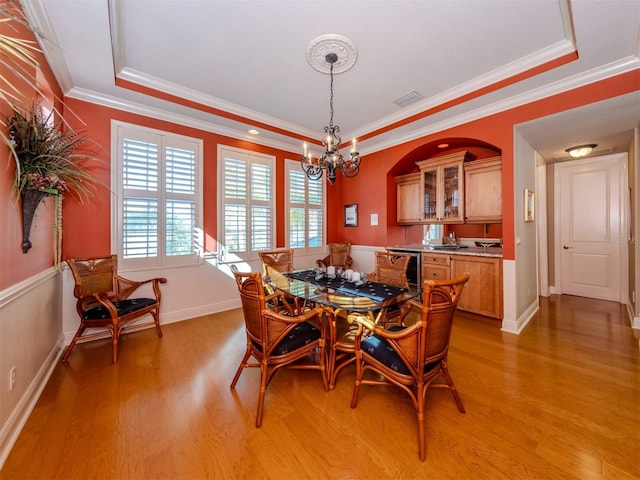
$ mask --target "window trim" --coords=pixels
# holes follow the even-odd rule
[[[306,245],[303,247],[290,247],[290,223],[289,210],[291,205],[290,198],[290,183],[289,172],[292,170],[299,170],[303,172],[300,166],[300,162],[289,159],[285,159],[284,189],[285,195],[285,235],[287,248],[293,248],[302,255],[319,255],[325,252],[327,230],[327,203],[326,199],[327,191],[326,182],[323,177],[316,181],[321,182],[322,188],[322,240],[318,247],[310,247]],[[311,180],[305,174],[305,180],[307,186]],[[308,195],[305,201],[305,209],[308,210]]]
[[[128,123],[116,120],[111,120],[111,217],[111,251],[117,253],[119,258],[119,269],[124,270],[146,270],[163,268],[196,266],[203,263],[203,197],[202,178],[204,142],[201,138],[191,137],[140,125]],[[123,151],[121,141],[128,134],[135,138],[150,136],[167,138],[178,144],[184,143],[194,147],[196,157],[195,164],[195,192],[193,196],[195,200],[195,252],[191,254],[171,256],[166,255],[164,240],[159,241],[158,257],[124,259],[122,237],[124,189],[122,182]],[[164,236],[166,232],[165,224],[166,216],[158,226],[159,237]],[[165,197],[162,192],[158,192],[158,199],[164,201]],[[166,183],[163,174],[162,185]]]

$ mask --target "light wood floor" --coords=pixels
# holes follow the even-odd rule
[[[417,420],[408,396],[399,390],[363,386],[356,410],[349,407],[353,384],[353,369],[340,374],[335,391],[324,392],[318,371],[281,371],[267,390],[263,427],[254,428],[259,379],[258,369],[245,370],[234,392],[228,386],[243,354],[245,341],[241,313],[237,310],[165,326],[162,340],[151,330],[128,334],[122,341],[118,365],[111,364],[110,343],[101,341],[77,346],[67,366],[58,365],[0,474],[0,478],[129,479],[271,478],[276,479],[372,478],[477,479],[640,479],[640,418],[638,334],[630,329],[623,305],[569,296],[542,298],[540,312],[520,336],[502,333],[496,320],[459,313],[455,323],[450,354],[450,369],[468,413],[460,415],[449,391],[430,390],[427,397],[427,460],[420,463],[417,453]]]

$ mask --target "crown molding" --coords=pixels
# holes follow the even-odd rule
[[[51,25],[44,0],[20,1],[23,10],[31,28],[32,28],[41,50],[47,60],[56,79],[63,92],[66,92],[73,87],[73,81],[57,39],[54,34],[53,28]]]
[[[386,138],[393,135],[398,129],[392,130],[371,139],[360,142],[361,150],[372,153],[383,150],[463,124],[485,117],[508,110],[577,88],[584,86],[635,70],[640,68],[640,59],[634,55],[626,58],[573,76],[508,98],[504,100],[472,110],[448,119],[413,130],[405,135]],[[377,137],[378,141],[372,141]]]
[[[67,97],[114,109],[176,124],[232,138],[289,152],[295,152],[300,149],[299,140],[289,137],[282,138],[291,138],[292,142],[251,135],[244,130],[231,128],[210,122],[202,121],[186,115],[177,114],[160,108],[151,107],[134,102],[88,90],[74,87],[65,95]]]
[[[246,108],[219,98],[203,94],[200,92],[174,84],[129,68],[124,68],[117,74],[117,78],[131,82],[141,86],[145,87],[202,105],[224,111],[245,118],[248,125],[254,122],[259,122],[279,128],[304,137],[314,137],[318,135],[317,131],[303,128],[299,125],[288,122],[282,120],[251,109]]]

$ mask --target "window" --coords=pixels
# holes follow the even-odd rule
[[[309,180],[297,161],[287,160],[285,164],[285,196],[285,203],[288,215],[287,229],[288,247],[304,249],[304,253],[316,253],[321,250],[325,242],[325,213],[324,208],[325,182],[322,178],[318,180]]]
[[[221,199],[220,203],[222,210],[220,216],[219,237],[222,245],[223,261],[231,260],[227,255],[232,253],[243,259],[256,259],[258,251],[275,248],[275,157],[229,147],[219,146],[218,151],[221,185]]]
[[[114,122],[112,132],[116,146],[117,161],[114,162],[113,184],[117,190],[113,203],[112,214],[114,223],[112,244],[118,253],[120,261],[126,268],[189,265],[199,263],[202,244],[202,225],[200,175],[202,144],[200,140],[118,122]]]
[[[443,236],[443,224],[424,224],[423,227],[423,243],[428,244],[432,242],[439,243]]]

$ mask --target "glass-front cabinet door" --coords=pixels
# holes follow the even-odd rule
[[[421,172],[421,196],[423,203],[423,223],[464,223],[464,176],[463,165],[467,151],[442,157],[416,162]]]
[[[431,169],[422,171],[423,199],[424,199],[423,212],[423,219],[427,222],[432,222],[437,220],[438,210],[439,204],[437,195],[438,191],[437,187],[438,181],[438,168]]]
[[[443,166],[442,170],[443,174],[443,204],[444,210],[442,219],[446,222],[464,221],[461,213],[462,207],[460,200],[461,196],[460,183],[463,176],[462,162],[447,166]]]

